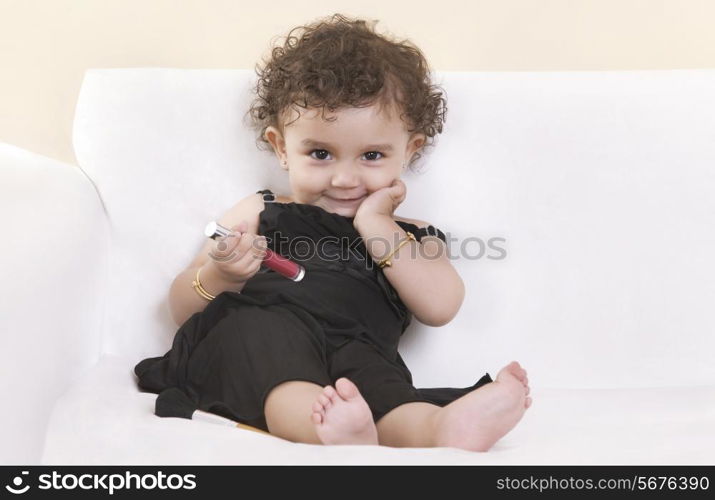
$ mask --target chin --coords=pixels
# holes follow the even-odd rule
[[[356,209],[349,209],[332,207],[332,212],[342,216],[354,218],[357,211]]]

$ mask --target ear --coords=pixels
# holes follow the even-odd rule
[[[407,149],[407,153],[408,163],[410,159],[411,160],[415,152],[419,151],[426,143],[426,135],[423,133],[415,133],[410,139],[408,143]]]
[[[426,135],[423,133],[418,133],[414,135],[412,139],[411,138],[413,145],[414,143],[415,150],[417,150],[423,147],[426,141]]]
[[[269,126],[264,133],[264,138],[270,143],[274,150],[277,156],[281,157],[285,157],[286,153],[285,149],[285,141],[283,136],[277,128],[273,126]]]

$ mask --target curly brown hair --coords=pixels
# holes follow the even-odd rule
[[[364,107],[377,103],[380,110],[393,108],[401,111],[400,118],[407,124],[409,133],[424,133],[427,139],[422,148],[433,146],[435,136],[442,131],[446,113],[446,92],[439,86],[431,83],[430,68],[421,50],[409,40],[394,41],[374,31],[375,20],[351,19],[339,13],[305,26],[298,26],[290,31],[283,46],[274,46],[269,60],[255,66],[258,80],[252,92],[257,96],[246,113],[252,120],[249,126],[258,132],[257,146],[261,151],[271,144],[263,137],[267,127],[272,126],[284,133],[283,122],[292,108],[301,114],[297,108],[320,107],[324,118],[326,108],[331,111],[344,107]],[[410,160],[410,167],[422,156],[416,152]],[[300,37],[292,36],[293,32],[302,29]]]

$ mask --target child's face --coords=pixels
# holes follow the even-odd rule
[[[403,168],[412,156],[424,143],[424,134],[416,134],[410,138],[405,124],[394,109],[378,115],[376,104],[370,107],[341,109],[332,113],[326,110],[325,118],[336,118],[327,122],[321,115],[321,110],[316,108],[302,109],[300,119],[296,111],[286,120],[285,137],[275,127],[268,127],[265,135],[281,160],[286,160],[294,202],[320,206],[326,211],[353,218],[362,201],[371,193],[390,184],[401,175]]]

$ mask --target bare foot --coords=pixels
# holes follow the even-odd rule
[[[436,445],[466,449],[473,451],[486,451],[517,424],[532,401],[528,395],[530,391],[526,371],[514,360],[501,369],[494,382],[485,385],[465,395],[446,406],[437,415],[437,436]]]
[[[334,387],[326,386],[313,405],[313,412],[312,417],[316,432],[323,444],[363,444],[378,445],[377,431],[370,408],[359,392],[358,388],[348,379],[343,377],[337,380]]]

